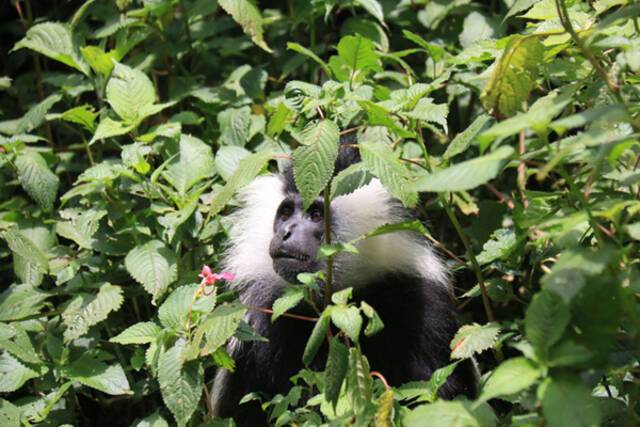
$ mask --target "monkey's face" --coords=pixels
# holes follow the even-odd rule
[[[303,203],[299,194],[289,194],[278,207],[274,221],[274,236],[270,244],[269,253],[273,261],[273,266],[276,273],[290,283],[297,283],[297,274],[305,272],[315,272],[321,269],[322,265],[315,257],[324,235],[323,200],[319,199],[312,204],[306,212],[303,208]]]

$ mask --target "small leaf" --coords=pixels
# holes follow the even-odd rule
[[[533,362],[523,357],[516,357],[505,361],[496,368],[484,385],[481,393],[477,400],[479,402],[483,402],[496,397],[512,395],[528,388],[541,376],[542,372]]]
[[[303,363],[306,367],[312,362],[320,347],[324,341],[330,322],[329,312],[325,311],[316,323],[308,340],[305,347],[302,358]]]
[[[490,154],[456,164],[447,168],[432,173],[420,175],[415,182],[411,184],[411,188],[418,192],[428,191],[432,192],[463,191],[472,189],[483,184],[499,175],[505,165],[514,152],[513,148],[509,146],[502,146]]]
[[[344,195],[352,194],[356,190],[370,183],[370,182],[373,177],[371,173],[365,168],[363,163],[359,162],[351,165],[336,175],[332,181],[331,186],[331,199]]]
[[[375,309],[366,303],[367,302],[361,301],[361,309],[364,314],[369,318],[368,322],[364,332],[367,337],[375,335],[379,332],[384,328],[384,324],[382,320]]]
[[[163,294],[171,283],[177,279],[177,265],[174,253],[159,240],[152,240],[144,244],[135,247],[128,253],[125,259],[125,265],[127,270],[135,280],[144,286],[145,290],[153,296],[153,301]]]
[[[243,29],[244,33],[251,37],[251,40],[257,45],[267,52],[271,53],[272,51],[264,40],[262,24],[263,24],[263,19],[258,9],[253,3],[248,0],[219,0],[219,4],[226,12],[230,14],[233,18]]]
[[[347,388],[349,396],[356,413],[363,411],[368,405],[372,395],[373,382],[370,373],[369,364],[367,360],[361,353],[360,348],[354,347],[349,349],[349,368],[347,374]]]
[[[490,239],[484,243],[482,252],[476,256],[477,262],[481,265],[483,265],[499,259],[505,259],[515,248],[518,241],[514,230],[501,228],[493,232]]]
[[[464,131],[456,135],[454,139],[449,144],[443,156],[446,159],[450,159],[456,155],[462,153],[473,143],[475,138],[486,128],[491,119],[490,115],[482,114],[476,118],[472,124],[467,127]]]
[[[55,22],[45,22],[33,26],[28,30],[26,36],[15,45],[13,49],[27,48],[35,51],[57,61],[61,62],[78,70],[89,76],[89,68],[79,55],[72,34],[71,30],[68,25]]]
[[[26,133],[38,128],[46,121],[46,115],[53,106],[63,99],[61,94],[52,94],[34,106],[30,108],[28,112],[21,118],[16,127],[16,133]]]
[[[145,344],[154,342],[161,332],[161,328],[154,322],[139,322],[129,327],[116,336],[112,338],[108,341],[124,345],[131,344]]]
[[[570,320],[570,312],[568,306],[559,295],[554,292],[544,289],[535,295],[527,309],[525,317],[525,330],[527,337],[534,347],[537,353],[541,358],[545,359],[549,348],[560,339]]]
[[[43,210],[50,211],[53,207],[59,187],[59,179],[49,168],[44,158],[37,152],[30,150],[26,150],[17,155],[15,162],[18,172],[18,177],[22,186],[32,199],[34,199]]]
[[[390,388],[384,391],[378,400],[378,406],[375,417],[375,427],[390,427],[393,425],[392,421],[394,398],[394,390]]]
[[[415,106],[412,111],[406,112],[405,115],[411,118],[422,121],[423,122],[439,124],[446,133],[447,130],[447,121],[446,119],[449,112],[447,104],[435,104],[431,98],[421,98]]]
[[[185,426],[197,408],[204,386],[203,375],[203,369],[199,362],[193,362],[183,363],[183,359],[184,343],[179,342],[163,354],[160,358],[158,366],[158,380],[163,401],[174,416],[178,426]]]
[[[322,120],[306,127],[299,135],[299,139],[303,146],[297,148],[293,154],[293,169],[295,182],[303,200],[305,210],[309,207],[328,183],[333,173],[339,149],[339,130],[336,124],[330,120]]]
[[[271,318],[272,323],[279,317],[287,311],[296,306],[304,297],[304,288],[300,286],[290,287],[286,288],[284,293],[273,303],[273,312]]]
[[[450,345],[452,350],[451,357],[455,359],[463,359],[470,358],[473,354],[482,352],[491,347],[495,344],[500,329],[498,325],[491,323],[484,325],[474,324],[462,326],[457,332]]]
[[[327,401],[333,404],[334,411],[335,410],[343,381],[347,372],[348,366],[349,351],[347,347],[339,341],[339,337],[333,337],[330,342],[329,347],[329,352],[325,372],[325,387],[324,394]]]
[[[78,124],[82,126],[87,130],[92,133],[96,130],[95,120],[98,114],[94,112],[92,106],[88,104],[85,104],[80,106],[69,109],[62,113],[61,119],[69,122]]]
[[[115,112],[127,123],[133,123],[142,118],[140,113],[144,108],[149,106],[154,103],[156,95],[155,90],[151,81],[143,72],[120,63],[116,63],[106,87],[106,94],[107,100]]]
[[[108,117],[101,120],[97,127],[93,136],[89,143],[91,145],[96,141],[101,140],[112,137],[126,134],[130,132],[135,128],[135,124],[127,124],[123,122],[114,120]]]
[[[360,332],[362,325],[362,318],[359,311],[356,307],[336,306],[331,310],[331,318],[333,323],[339,328],[347,334],[352,341],[358,342]]]

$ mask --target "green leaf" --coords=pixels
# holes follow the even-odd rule
[[[125,265],[128,272],[138,283],[142,284],[146,291],[152,295],[154,301],[165,292],[168,287],[177,277],[177,265],[174,253],[159,240],[152,240],[144,244],[135,247],[128,253],[125,259]]]
[[[206,341],[202,349],[197,348],[200,352],[200,356],[210,354],[215,352],[227,342],[229,338],[235,334],[238,329],[246,311],[242,305],[235,303],[230,304],[223,304],[216,308],[202,325],[198,328],[194,342],[197,342],[199,335],[204,334]]]
[[[386,26],[384,19],[384,12],[382,7],[380,3],[376,0],[357,0],[354,2],[364,8],[367,12],[376,18],[381,24]]]
[[[31,264],[33,269],[40,273],[46,273],[48,270],[48,261],[45,253],[21,232],[15,229],[10,229],[5,232],[3,236],[14,255],[23,258],[27,263]]]
[[[44,305],[45,301],[50,295],[30,285],[25,284],[23,285],[13,285],[4,290],[0,295],[0,321],[11,321],[38,314]]]
[[[326,75],[330,77],[332,74],[330,69],[327,64],[318,57],[315,53],[299,44],[294,42],[287,42],[287,48],[310,58],[322,67]]]
[[[251,37],[253,42],[264,50],[270,53],[272,52],[263,37],[263,19],[258,9],[253,3],[248,0],[219,0],[219,4],[226,12],[230,14],[233,18],[243,29],[244,33]]]
[[[612,105],[600,105],[590,109],[554,121],[550,126],[554,131],[560,135],[564,134],[567,130],[587,126],[595,122],[606,123],[628,122],[630,119],[628,112],[625,106],[620,104],[614,104]]]
[[[540,65],[543,61],[544,47],[537,37],[531,37],[516,35],[511,37],[501,57],[494,62],[492,74],[481,96],[481,100],[486,110],[493,110],[502,116],[510,117],[522,108],[535,84],[535,80],[538,75]]]
[[[432,192],[463,191],[472,189],[489,181],[499,175],[505,165],[514,152],[513,148],[509,146],[503,146],[489,154],[456,164],[447,168],[428,174],[422,174],[416,181],[411,184],[412,189],[419,192],[428,191]]]
[[[115,50],[107,53],[102,49],[96,46],[85,46],[80,48],[80,51],[84,59],[95,73],[102,75],[105,79],[109,78],[117,59]]]
[[[545,417],[547,426],[552,427],[595,427],[601,425],[601,414],[596,400],[591,394],[589,390],[576,378],[569,376],[552,377],[547,384],[544,384],[542,400],[542,411]]]
[[[370,375],[370,370],[368,361],[362,354],[358,347],[349,348],[349,363],[346,381],[347,381],[347,393],[357,414],[362,411],[368,406],[372,396],[373,381]]]
[[[49,168],[44,158],[37,152],[30,150],[23,150],[17,157],[15,162],[18,172],[18,177],[22,186],[32,199],[34,199],[43,210],[48,211],[52,209],[55,202],[59,186],[59,179]]]
[[[495,397],[512,395],[528,388],[541,376],[542,372],[533,362],[523,357],[516,357],[505,361],[496,368],[484,385],[481,393],[477,400],[479,402],[484,402]]]
[[[267,134],[271,136],[277,136],[283,132],[292,119],[293,113],[287,106],[285,102],[280,102],[277,106],[276,110],[271,116],[268,123],[267,128]]]
[[[157,411],[152,414],[146,417],[135,424],[134,427],[169,427],[169,425],[165,419]]]
[[[89,209],[81,212],[68,210],[59,212],[63,218],[68,218],[68,221],[60,221],[56,222],[56,233],[75,242],[82,248],[90,249],[95,242],[93,238],[94,234],[98,231],[100,220],[108,214],[106,210]]]
[[[106,87],[106,94],[107,100],[113,109],[118,115],[122,119],[128,124],[135,123],[144,118],[143,111],[154,103],[156,95],[155,90],[151,81],[144,73],[136,69],[131,68],[124,64],[116,63]]]
[[[490,239],[484,243],[482,252],[476,256],[477,262],[481,265],[483,265],[498,259],[505,259],[514,249],[516,247],[517,241],[516,235],[514,230],[501,228],[493,232]]]
[[[95,120],[97,116],[97,113],[95,113],[92,106],[88,104],[85,104],[80,106],[69,109],[62,113],[61,119],[69,122],[78,124],[82,126],[87,130],[92,133],[96,130]]]
[[[262,151],[250,155],[241,160],[237,168],[233,174],[228,180],[225,186],[214,196],[209,209],[209,215],[216,215],[227,203],[235,193],[237,191],[252,181],[260,172],[271,157],[271,152],[266,151]]]
[[[341,38],[337,48],[338,52],[338,56],[331,57],[329,64],[334,74],[339,80],[360,81],[371,71],[381,71],[380,62],[376,51],[374,42],[359,35],[348,35]]]
[[[447,104],[434,104],[432,98],[421,98],[412,110],[405,113],[405,115],[416,120],[429,123],[435,123],[441,126],[444,131],[447,132],[447,117],[449,110]]]
[[[440,400],[431,404],[419,406],[406,414],[403,419],[402,425],[408,427],[414,427],[425,426],[425,420],[429,420],[428,423],[429,427],[484,427],[461,401],[448,401]]]
[[[18,323],[14,323],[7,325],[0,325],[0,330],[3,330],[0,334],[0,347],[7,351],[23,362],[35,365],[42,364],[28,334],[22,326]]]
[[[417,201],[417,193],[409,187],[407,177],[407,169],[400,162],[397,156],[387,144],[380,142],[376,142],[368,138],[363,138],[359,144],[359,148],[363,163],[370,172],[379,178],[383,185],[397,198],[407,207],[413,206]]]
[[[35,25],[28,30],[26,36],[15,45],[13,49],[28,48],[46,56],[52,59],[63,63],[80,71],[86,75],[90,73],[89,68],[78,53],[77,46],[73,38],[71,30],[69,26],[65,24],[54,22],[45,22],[40,24]]]
[[[463,359],[470,358],[473,354],[482,352],[490,348],[495,344],[500,328],[499,326],[493,323],[489,323],[484,325],[472,324],[463,326],[459,329],[451,342],[450,346],[452,350],[451,358],[456,359]]]
[[[183,133],[180,138],[178,156],[172,158],[166,168],[161,174],[183,197],[197,183],[204,179],[213,175],[215,170],[213,154],[210,147],[198,138]]]
[[[368,322],[364,332],[367,337],[375,335],[379,332],[384,328],[384,324],[382,320],[375,309],[366,303],[367,302],[361,301],[361,309],[364,314],[369,318]]]
[[[252,153],[243,147],[235,146],[223,146],[218,149],[215,156],[215,168],[222,178],[226,181],[230,179],[238,168],[241,161]]]
[[[464,131],[456,135],[454,139],[449,144],[444,154],[443,155],[444,159],[450,159],[456,155],[464,152],[473,143],[475,139],[487,126],[491,119],[490,115],[482,114],[476,118],[472,124],[467,127]]]
[[[158,368],[158,380],[163,401],[174,416],[178,426],[185,426],[188,422],[195,411],[197,407],[204,387],[203,370],[199,362],[193,362],[183,363],[184,342],[179,341],[171,348],[160,357]]]
[[[20,420],[21,418],[21,410],[10,402],[4,399],[0,399],[0,420],[3,420],[4,425],[8,427],[19,427],[21,424]]]
[[[108,341],[124,345],[131,344],[147,344],[155,341],[160,334],[162,330],[156,323],[148,321],[149,322],[139,322],[129,327],[116,336],[112,338]]]
[[[282,296],[279,297],[273,304],[273,312],[271,318],[272,323],[279,317],[287,311],[295,307],[304,297],[305,288],[298,286],[295,287],[290,287],[286,288]]]
[[[293,169],[295,182],[302,198],[305,210],[309,207],[328,183],[333,173],[339,149],[339,130],[336,124],[330,120],[323,120],[309,125],[299,134],[299,140],[302,145],[293,152]]]
[[[246,145],[249,141],[249,133],[251,121],[251,109],[247,106],[239,108],[230,108],[222,111],[218,114],[217,118],[220,130],[220,136],[219,140],[221,145],[230,145],[242,147]]]
[[[324,394],[327,401],[333,404],[334,411],[335,410],[343,381],[346,375],[348,367],[349,349],[345,345],[340,342],[338,337],[334,337],[330,340],[329,347],[329,352],[325,372],[325,387]]]
[[[187,318],[189,313],[193,308],[195,302],[194,297],[199,285],[193,284],[179,287],[172,292],[166,299],[160,307],[158,311],[158,317],[162,326],[178,331],[184,330],[187,322]]]
[[[68,342],[80,337],[87,333],[90,327],[106,319],[109,313],[118,310],[122,304],[124,300],[121,287],[106,283],[101,285],[97,294],[92,296],[80,295],[73,299],[62,314],[63,323],[67,326],[64,332],[64,341]]]
[[[359,336],[363,321],[359,310],[355,307],[339,306],[334,307],[331,311],[331,318],[333,323],[339,328],[347,334],[352,341],[358,342]]]
[[[351,194],[356,190],[370,183],[370,182],[373,177],[364,166],[365,165],[361,162],[351,165],[337,174],[332,181],[331,186],[331,199],[341,196]]]
[[[61,94],[52,94],[37,104],[30,108],[28,112],[21,118],[16,127],[16,133],[28,133],[42,125],[46,119],[46,115],[53,106],[63,99]]]
[[[312,362],[325,339],[330,322],[330,314],[325,310],[316,323],[308,340],[305,347],[302,358],[303,363],[306,367]]]
[[[88,354],[83,354],[79,359],[71,363],[63,368],[62,373],[64,377],[77,381],[87,386],[111,395],[133,394],[130,387],[123,369],[120,364],[116,364],[108,365]]]
[[[19,389],[30,379],[40,377],[39,373],[27,367],[21,363],[8,352],[2,352],[0,355],[0,392],[5,393],[13,392]]]
[[[89,143],[92,144],[96,141],[101,140],[112,137],[126,134],[130,132],[135,128],[135,124],[127,124],[123,122],[114,120],[108,117],[101,120],[97,127],[93,136]]]
[[[525,317],[525,330],[527,337],[534,347],[537,353],[541,358],[546,359],[549,348],[561,338],[570,320],[570,312],[568,306],[559,295],[554,292],[547,290],[543,290],[535,295],[527,309]]]

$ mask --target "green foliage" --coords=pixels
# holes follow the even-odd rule
[[[93,0],[82,2],[3,2],[0,79],[0,248],[3,284],[0,294],[0,406],[2,425],[79,425],[105,418],[117,425],[232,425],[229,420],[211,420],[205,396],[215,369],[235,370],[232,350],[238,341],[265,341],[245,320],[252,309],[272,314],[272,321],[314,322],[301,359],[306,368],[293,378],[289,392],[274,396],[255,394],[275,425],[359,425],[506,426],[537,425],[556,426],[635,425],[640,417],[638,371],[639,346],[640,144],[640,64],[637,1],[518,0],[501,2],[340,0],[323,2],[256,2],[252,0]],[[237,193],[257,176],[280,170],[290,160],[306,207],[324,193],[331,201],[378,180],[406,207],[415,208],[416,220],[384,225],[347,243],[334,240],[320,249],[319,257],[357,256],[357,242],[394,233],[412,233],[429,239],[453,269],[462,325],[450,343],[452,361],[423,381],[389,385],[361,351],[367,338],[384,330],[386,320],[368,303],[351,301],[351,288],[323,296],[329,271],[299,275],[302,284],[285,288],[272,307],[244,306],[225,282],[198,286],[198,273],[205,263],[218,273]],[[443,401],[437,395],[461,359],[476,358],[482,379],[478,398]],[[334,175],[341,134],[356,133],[361,161]],[[300,317],[297,305],[307,303],[317,314]]]

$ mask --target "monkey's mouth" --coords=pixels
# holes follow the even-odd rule
[[[286,251],[279,251],[274,257],[274,259],[279,260],[287,260],[303,262],[308,262],[312,258],[308,255],[300,252]]]

